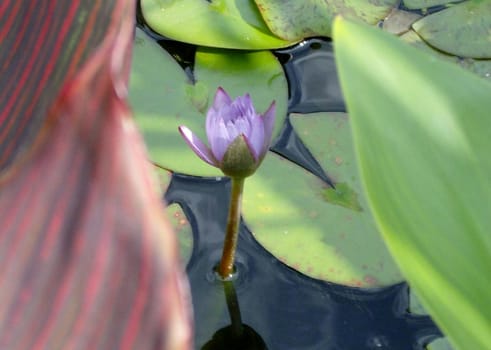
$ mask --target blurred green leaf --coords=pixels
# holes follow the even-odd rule
[[[413,24],[413,28],[426,42],[440,50],[457,56],[475,58],[491,58],[491,1],[485,0],[469,0],[422,18]]]
[[[172,57],[156,43],[140,30],[137,29],[130,83],[130,99],[137,123],[143,133],[150,152],[151,160],[173,171],[200,176],[223,176],[222,172],[199,159],[185,142],[177,129],[179,125],[186,125],[206,142],[205,125],[205,117],[208,106],[213,100],[217,87],[222,86],[233,97],[249,92],[258,112],[263,113],[275,99],[277,103],[276,135],[286,115],[288,93],[286,80],[281,65],[270,52],[262,51],[257,52],[198,48],[195,59],[194,74],[197,83],[192,84],[183,70]]]
[[[491,279],[488,274],[491,269],[491,200],[491,160],[489,156],[491,123],[489,118],[491,86],[488,82],[443,61],[407,46],[380,30],[339,19],[334,28],[335,50],[341,82],[351,116],[355,145],[362,177],[369,201],[377,222],[392,253],[423,304],[458,349],[486,349],[491,343]]]
[[[148,25],[157,32],[169,38],[180,41],[204,46],[239,49],[267,49],[284,47],[292,44],[292,42],[283,40],[271,33],[258,11],[257,7],[252,0],[215,0],[210,2],[203,0],[141,0],[141,7],[143,15]]]
[[[331,1],[319,0],[302,1],[294,0],[255,0],[258,8],[271,31],[281,38],[291,41],[313,36],[331,36],[331,27],[333,19],[337,14],[347,18],[358,19],[371,24],[375,24],[389,14],[392,9],[397,6],[399,0],[381,0],[377,1],[355,0],[335,0]]]

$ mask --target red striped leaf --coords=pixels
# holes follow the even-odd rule
[[[33,135],[36,135],[45,118],[47,110],[51,106],[67,78],[72,78],[77,71],[87,60],[112,26],[116,25],[121,20],[117,13],[120,0],[90,0],[51,1],[13,0],[1,0],[0,5],[0,77],[0,170],[9,165],[20,150],[29,146]]]
[[[72,79],[65,85],[46,118],[41,114],[55,94],[41,92],[37,103],[16,106],[19,111],[35,110],[43,126],[30,151],[0,176],[0,349],[139,349],[160,349],[177,350],[190,348],[188,295],[182,272],[178,266],[176,245],[155,188],[142,141],[133,124],[125,99],[133,31],[134,5],[132,1],[117,1],[111,7],[112,20],[105,24],[98,15],[86,14],[98,20],[107,30],[97,49],[82,54],[78,64],[63,66],[63,75],[73,69]],[[6,134],[15,136],[12,143],[20,141],[16,119]],[[20,82],[24,88],[43,85],[36,74],[32,80]],[[5,7],[16,8],[8,0],[0,5],[0,13],[5,13]],[[30,117],[20,117],[19,125],[30,124]],[[55,89],[58,84],[48,85],[43,88]],[[41,51],[53,51],[52,46]]]

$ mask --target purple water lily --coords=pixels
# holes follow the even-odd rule
[[[213,104],[208,111],[206,119],[206,133],[210,147],[206,146],[190,129],[180,125],[179,130],[187,143],[200,158],[211,165],[219,168],[227,175],[233,177],[247,177],[255,171],[262,161],[270,146],[275,116],[275,102],[273,101],[265,113],[261,115],[256,112],[249,94],[232,99],[220,86],[215,95]]]

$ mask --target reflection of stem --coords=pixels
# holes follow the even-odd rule
[[[235,337],[239,338],[242,336],[243,328],[240,311],[240,309],[237,297],[234,286],[232,281],[223,281],[224,290],[228,309],[230,317],[231,323],[231,327]]]
[[[218,270],[219,275],[224,279],[228,278],[232,275],[233,271],[236,247],[238,238],[238,233],[240,218],[241,205],[244,182],[245,178],[232,178],[231,181],[232,188],[231,192],[231,196],[226,233],[222,256]]]

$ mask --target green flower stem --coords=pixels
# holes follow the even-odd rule
[[[234,266],[235,253],[237,244],[242,200],[242,196],[245,178],[232,177],[231,182],[232,186],[231,195],[226,232],[222,256],[218,269],[218,274],[224,279],[230,278],[233,272]]]

